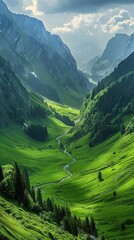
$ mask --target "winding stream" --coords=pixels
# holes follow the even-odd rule
[[[73,174],[69,169],[70,166],[73,165],[76,161],[76,159],[71,156],[71,155],[67,150],[66,145],[63,145],[64,151],[65,154],[73,160],[68,164],[63,167],[63,170],[67,172],[68,174],[69,175],[65,177],[60,180],[59,183],[62,183],[71,177]],[[65,134],[58,137],[56,139],[60,147],[61,142],[60,139],[61,138],[64,136],[66,136],[66,135],[68,132],[69,131],[65,132]]]
[[[69,169],[69,167],[75,163],[76,161],[76,159],[71,156],[71,155],[67,150],[66,145],[63,145],[63,151],[67,156],[71,158],[72,161],[68,164],[63,167],[63,169],[66,173],[67,171],[68,176],[64,177],[60,180],[56,182],[50,182],[36,185],[34,188],[37,189],[37,188],[49,185],[58,184],[62,183],[70,178],[73,174]],[[60,139],[65,136],[67,135],[68,131],[65,132],[65,133],[57,137],[56,140],[59,146],[61,145],[61,143]],[[49,117],[49,118],[54,115],[56,114],[51,110],[50,106],[49,108],[50,112],[52,113]]]
[[[76,161],[77,160],[73,157],[71,155],[67,150],[66,145],[63,145],[63,152],[70,158],[71,158],[72,161],[63,167],[63,169],[66,173],[67,171],[68,176],[64,177],[60,180],[56,182],[49,182],[44,184],[40,184],[36,186],[35,185],[35,189],[41,187],[49,185],[59,184],[64,182],[70,178],[71,178],[73,174],[69,169],[69,167],[75,163]],[[57,137],[56,140],[59,146],[61,146],[61,141],[59,140],[63,137],[67,135],[68,131],[65,132],[65,133]],[[92,240],[98,240],[98,238],[97,238],[92,235],[90,235],[91,239]],[[49,108],[50,112],[52,113],[49,117],[49,118],[53,115],[54,115],[56,114],[52,111],[50,107]],[[63,202],[65,201],[63,200],[62,200]]]

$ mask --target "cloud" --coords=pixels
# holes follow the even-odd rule
[[[38,10],[37,0],[32,0],[32,3],[24,8],[24,10],[31,12],[33,16],[41,16],[45,14],[43,12]]]
[[[4,0],[4,2],[8,5],[11,10],[18,10],[19,12],[21,11],[25,12],[24,11],[33,13],[33,15],[38,16],[42,15],[44,12],[44,14],[53,13],[62,13],[66,12],[79,13],[94,13],[107,7],[110,8],[115,8],[118,6],[123,6],[123,4],[127,4],[126,5],[134,3],[134,0],[86,0],[38,0]]]
[[[129,12],[123,9],[119,11],[118,14],[115,15],[111,17],[110,18],[107,23],[100,26],[101,27],[103,32],[106,33],[113,33],[120,32],[133,31],[134,29],[134,19],[129,13]]]
[[[57,27],[53,28],[53,32],[56,33],[74,32],[83,26],[88,26],[92,24],[93,20],[93,15],[87,14],[79,14],[78,16],[74,16],[70,22],[64,24],[63,27]]]
[[[93,33],[97,31],[105,33],[109,33],[124,32],[133,32],[134,26],[134,18],[130,15],[128,11],[127,11],[123,9],[118,8],[114,9],[111,9],[106,12],[104,12],[93,14],[80,14],[73,17],[70,21],[66,23],[62,26],[53,28],[52,32],[58,34],[63,33],[61,34],[68,33],[75,33],[79,31],[81,31],[90,34],[88,35],[93,35]]]
[[[39,17],[45,14],[40,10],[38,8],[38,4],[40,0],[11,0],[13,1],[9,0],[4,0],[4,1],[7,5],[12,11],[20,12],[30,14],[28,15],[32,15],[38,17]]]
[[[134,3],[133,0],[113,0],[109,1],[105,0],[50,0],[52,1],[44,0],[38,0],[38,3],[39,9],[43,9],[45,13],[61,13],[65,12],[84,13],[88,13],[95,12],[101,8],[103,7],[115,5],[115,6],[119,5],[128,4],[132,4]]]

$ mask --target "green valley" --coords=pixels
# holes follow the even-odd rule
[[[35,1],[21,1],[17,3],[16,1],[0,0],[0,145],[0,240],[134,240],[134,234],[134,47],[133,18],[123,3],[124,9],[118,8],[120,4],[102,3],[92,3],[88,1],[77,1],[77,8],[74,1],[54,1],[50,4],[39,0]],[[99,57],[94,51],[94,59],[86,55],[86,46],[95,46],[97,50],[107,42],[107,46]],[[75,49],[81,53],[80,59],[87,72],[83,73],[79,70],[71,52],[75,53]],[[86,38],[93,41],[82,44],[80,48],[78,43]],[[70,44],[71,51],[61,38]],[[46,30],[45,25],[53,32],[51,33]],[[5,2],[9,2],[10,11]],[[93,42],[95,38],[100,46]],[[116,30],[120,30],[114,37]],[[89,57],[89,63],[85,62]],[[36,19],[38,15],[41,20]],[[127,26],[129,29],[126,33]]]
[[[134,186],[133,181],[134,167],[133,162],[134,134],[122,137],[119,133],[95,147],[89,148],[87,141],[89,136],[84,137],[78,141],[71,144],[71,148],[70,150],[73,156],[78,161],[71,167],[71,171],[74,173],[72,178],[61,186],[56,188],[55,192],[58,197],[64,195],[69,203],[73,211],[83,218],[86,215],[94,215],[100,235],[104,235],[106,239],[123,239],[124,234],[125,232],[125,239],[131,239],[133,236],[133,226],[134,222],[133,215],[133,196]],[[98,172],[101,170],[103,181],[99,182],[98,177]],[[126,222],[126,229],[123,233],[121,229],[121,224]],[[132,220],[130,225],[128,220]]]
[[[63,134],[70,128],[51,115],[45,121],[49,134],[49,138],[46,142],[42,143],[32,140],[27,136],[25,134],[21,126],[14,125],[4,131],[1,127],[1,145],[1,164],[14,164],[14,160],[28,170],[32,185],[41,187],[44,198],[51,196],[55,199],[56,202],[62,205],[68,205],[74,213],[84,219],[86,215],[90,217],[93,215],[97,224],[99,236],[105,236],[106,239],[121,239],[126,234],[125,239],[130,239],[133,235],[133,200],[132,196],[133,188],[133,179],[130,177],[134,175],[133,160],[133,150],[134,134],[132,133],[126,136],[123,136],[119,133],[97,146],[89,148],[88,142],[89,134],[76,141],[75,141],[68,145],[68,152],[77,160],[74,164],[69,166],[69,170],[74,174],[70,178],[60,183],[58,182],[68,175],[63,169],[65,165],[69,164],[72,160],[63,151],[62,147],[59,146],[55,138]],[[71,114],[70,108],[60,106],[60,113],[63,111],[65,114],[65,109]],[[100,182],[98,180],[98,173],[100,170],[104,181]],[[126,227],[125,232],[121,230],[121,224],[126,222]],[[68,137],[63,136],[60,141],[64,143]],[[126,125],[127,125],[131,116],[124,120]],[[59,110],[59,106],[58,106],[51,102],[51,106],[57,106],[57,111]],[[116,192],[116,196],[114,196],[114,191]],[[68,134],[69,138],[72,135]],[[10,151],[10,157],[8,154]]]

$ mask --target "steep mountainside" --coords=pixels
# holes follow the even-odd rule
[[[114,70],[111,74],[103,79],[101,80],[103,81],[99,82],[97,87],[93,90],[92,94],[92,98],[99,92],[110,85],[112,82],[116,81],[122,76],[127,74],[128,73],[133,71],[134,69],[134,51],[133,53],[129,55],[129,57],[124,60],[120,63],[119,64]]]
[[[35,18],[30,17],[25,15],[16,14],[12,14],[13,17],[15,21],[21,30],[22,31],[26,33],[29,36],[35,39],[36,40],[45,47],[48,46],[50,53],[51,51],[59,54],[65,61],[68,60],[71,65],[76,67],[76,63],[74,59],[72,58],[71,53],[69,49],[62,41],[58,35],[53,35],[45,29],[45,27],[41,21]]]
[[[22,85],[19,80],[13,72],[11,67],[1,56],[0,58],[0,95],[1,99],[0,106],[0,116],[1,114],[0,121],[0,125],[4,125],[7,124],[9,119],[11,120],[20,121],[23,115],[24,118],[27,115],[29,107],[29,98],[28,94],[26,90]]]
[[[119,63],[131,54],[134,50],[134,34],[133,34],[130,36],[129,36],[125,34],[116,34],[115,37],[110,40],[107,45],[101,57],[96,61],[92,67],[92,71],[93,79],[97,80],[97,81],[102,79],[110,74]]]
[[[50,114],[47,103],[44,103],[44,101],[42,97],[37,95],[32,92],[27,91],[18,78],[14,73],[10,64],[4,58],[0,57],[0,95],[1,99],[0,106],[0,126],[7,126],[13,124],[17,124],[15,123],[21,124],[28,120],[37,119],[35,120],[40,119],[40,121],[45,118]]]
[[[94,65],[98,60],[100,57],[101,56],[96,56],[96,57],[88,61],[88,63],[86,63],[83,69],[83,71],[89,73],[91,76],[92,74],[92,69]]]
[[[41,188],[35,188],[30,185],[30,181],[27,170],[20,169],[16,161],[14,166],[7,164],[9,165],[0,166],[0,212],[3,212],[0,215],[0,239],[2,240],[23,239],[25,233],[25,239],[40,239],[44,240],[49,239],[55,240],[64,239],[68,239],[72,240],[75,239],[84,240],[86,236],[94,235],[92,237],[96,239],[94,236],[97,236],[97,231],[94,219],[93,218],[87,220],[88,224],[80,219],[78,220],[76,216],[73,216],[68,206],[60,206],[55,203],[54,199],[48,198],[43,200]],[[9,198],[14,204],[4,200],[1,196]],[[15,203],[19,205],[24,208],[15,207]],[[7,219],[6,213],[10,214]],[[27,237],[31,234],[31,238]],[[40,238],[36,238],[37,235]],[[16,224],[12,224],[16,222]]]
[[[121,129],[123,122],[123,116],[134,113],[134,94],[133,96],[134,88],[134,52],[129,57],[119,64],[117,68],[110,76],[106,78],[101,82],[98,85],[93,91],[85,100],[83,106],[81,110],[81,116],[79,124],[81,125],[77,133],[81,135],[85,134],[89,132],[91,133],[89,142],[91,146],[93,146],[106,139],[111,135]]]
[[[6,200],[2,197],[0,195],[0,239],[5,240],[15,239],[20,240],[24,239],[29,240],[33,240],[37,239],[48,240],[56,239],[63,240],[68,240],[68,239],[72,240],[77,239],[74,237],[70,234],[60,229],[56,224],[52,223],[50,223],[47,221],[42,220],[39,216],[30,212],[26,211],[15,204]]]
[[[58,36],[52,35],[47,31],[41,21],[27,16],[21,15],[16,15],[10,12],[2,0],[0,0],[0,54],[4,57],[9,60],[12,65],[14,71],[19,77],[25,86],[47,97],[57,101],[79,106],[84,96],[87,92],[92,86],[83,74],[77,70],[76,63],[71,54],[68,48],[61,40]]]

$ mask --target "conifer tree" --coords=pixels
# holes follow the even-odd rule
[[[61,207],[61,214],[62,220],[65,216],[66,212],[65,213],[65,208],[63,207]]]
[[[125,126],[123,124],[121,127],[121,134],[123,135],[125,132]]]
[[[88,217],[86,216],[84,223],[84,228],[85,232],[89,234],[90,232],[91,234],[91,231]]]
[[[78,236],[78,232],[77,223],[75,219],[76,218],[72,218],[71,216],[69,223],[70,223],[71,232],[74,236]]]
[[[0,183],[4,178],[3,171],[1,165],[0,166]]]
[[[33,200],[31,196],[27,190],[26,187],[24,191],[24,196],[23,201],[24,205],[27,209],[32,210],[34,205]]]
[[[30,183],[28,173],[26,169],[25,169],[23,174],[26,188],[29,193],[30,193]]]
[[[37,191],[37,201],[39,205],[41,208],[42,210],[43,206],[43,203],[42,196],[40,188],[38,188]]]
[[[65,212],[66,214],[65,215],[69,217],[70,215],[71,217],[71,213],[70,210],[66,205]]]
[[[31,191],[31,196],[34,202],[36,202],[35,195],[35,191],[33,185]]]
[[[24,192],[25,187],[24,184],[21,172],[16,162],[15,163],[15,198],[20,201],[23,202]]]
[[[62,215],[61,208],[58,204],[58,210],[60,221],[62,221],[63,220]]]
[[[101,171],[99,171],[98,174],[98,180],[101,181],[103,180]]]
[[[117,194],[115,190],[113,193],[114,198],[115,197],[116,197]]]
[[[60,213],[59,209],[55,203],[54,210],[55,219],[57,224],[60,225]]]
[[[125,229],[125,224],[123,222],[121,225],[121,230],[124,231]]]
[[[53,206],[52,202],[50,198],[48,198],[47,201],[47,210],[53,212]]]
[[[69,222],[68,217],[64,217],[63,222],[64,230],[69,232],[70,234],[71,232],[71,230]]]
[[[80,230],[82,228],[82,224],[80,216],[77,221],[77,224]]]
[[[91,234],[97,237],[97,230],[95,224],[93,216],[92,218],[91,216],[90,223]]]

